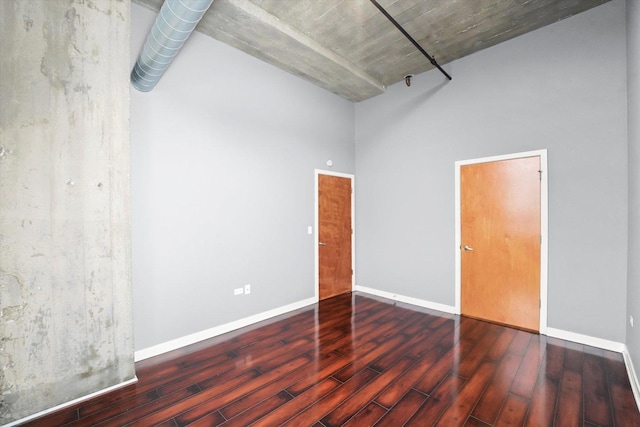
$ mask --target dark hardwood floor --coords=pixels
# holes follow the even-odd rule
[[[432,426],[640,426],[640,419],[621,354],[512,329],[468,318],[450,315],[358,294],[335,297],[310,307],[220,337],[136,363],[138,383],[25,424],[29,426],[187,426],[280,426]]]

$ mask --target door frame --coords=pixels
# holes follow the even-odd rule
[[[548,275],[548,184],[547,149],[495,156],[459,161],[455,161],[455,314],[461,314],[461,233],[460,176],[461,166],[475,164],[539,156],[541,169],[540,210],[540,229],[541,235],[540,258],[540,317],[539,334],[547,335],[547,297]]]
[[[327,175],[351,179],[351,227],[353,231],[351,237],[351,267],[353,271],[351,289],[353,291],[356,279],[355,262],[355,236],[356,232],[355,225],[355,175],[324,170],[319,169],[315,169],[314,182],[314,187],[315,191],[314,196],[314,240],[315,275],[314,298],[317,303],[319,300],[319,197],[318,179],[319,175]]]

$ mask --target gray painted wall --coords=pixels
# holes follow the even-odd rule
[[[0,1],[0,245],[0,425],[134,378],[130,266],[129,186],[129,91],[128,87],[130,14],[128,3],[114,0],[95,3],[71,0]]]
[[[326,161],[332,159],[334,171],[352,173],[354,162],[354,108],[353,104],[206,36],[195,32],[154,91],[147,93],[132,91],[132,238],[135,346],[138,350],[283,306],[314,296],[314,236],[307,234],[307,226],[314,224],[314,168],[327,169]],[[156,14],[134,5],[132,11],[132,65]],[[233,296],[233,288],[252,284],[251,295]]]
[[[640,237],[640,2],[629,0],[627,4],[627,68],[628,102],[628,143],[629,197],[628,268],[627,311],[634,318],[634,328],[627,322],[626,342],[633,360],[635,369],[640,369],[640,322],[640,299]]]
[[[625,2],[615,1],[446,65],[454,80],[447,84],[437,70],[416,76],[410,89],[402,83],[389,88],[388,93],[356,105],[356,195],[358,238],[356,244],[357,284],[452,306],[454,302],[454,161],[548,148],[549,172],[549,267],[548,326],[619,342],[625,341],[625,318],[627,270],[627,168]]]

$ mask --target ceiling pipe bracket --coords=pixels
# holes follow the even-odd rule
[[[434,57],[428,54],[417,42],[396,20],[375,0],[370,0],[371,3],[395,26],[425,57],[429,60],[431,64],[439,70],[448,80],[452,80],[452,78],[437,62]]]

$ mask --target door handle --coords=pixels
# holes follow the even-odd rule
[[[466,251],[474,251],[474,249],[466,245],[464,245],[463,248]]]
[[[319,246],[325,246],[328,244],[325,242],[319,242],[319,244],[318,242]]]

